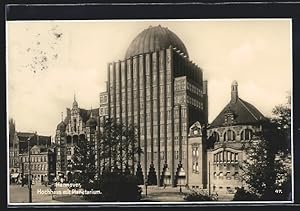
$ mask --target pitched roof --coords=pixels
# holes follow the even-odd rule
[[[256,108],[251,104],[245,101],[240,98],[235,102],[231,101],[230,101],[213,121],[210,125],[209,128],[224,126],[226,125],[225,118],[226,113],[228,112],[232,112],[234,116],[234,121],[233,125],[246,124],[254,124],[261,120],[265,119],[264,115]]]
[[[99,108],[95,108],[97,109],[88,110],[84,109],[80,109],[80,113],[79,111],[81,117],[82,117],[83,122],[86,122],[90,117],[92,111],[93,116],[95,117],[99,116]]]
[[[47,145],[50,146],[51,144],[51,136],[35,135],[35,133],[25,132],[18,132],[17,134],[19,141],[19,149],[20,153],[21,153],[27,150],[28,144],[28,140],[31,136],[32,137],[30,140],[30,145],[31,147],[35,145],[43,146]]]

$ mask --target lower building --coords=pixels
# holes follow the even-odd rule
[[[47,148],[51,146],[51,136],[45,136],[36,134],[38,133],[26,132],[13,132],[15,133],[11,135],[11,139],[9,145],[9,163],[10,181],[13,183],[20,181],[21,177],[22,169],[22,165],[21,158],[24,154],[28,153],[28,147],[32,148],[33,146],[37,146],[45,148]]]
[[[20,154],[20,162],[21,170],[20,168],[21,178],[25,181],[22,181],[26,183],[28,179],[29,171],[29,167],[31,174],[32,182],[41,184],[47,182],[52,181],[55,177],[56,157],[55,148],[51,147],[44,147],[36,145],[30,149],[30,154],[29,156],[28,151],[24,151],[24,152]]]

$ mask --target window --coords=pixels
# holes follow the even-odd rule
[[[224,133],[224,141],[234,141],[236,138],[235,132],[231,130],[228,130],[228,131]]]
[[[217,173],[215,172],[213,174],[215,180],[217,177]]]
[[[175,132],[179,132],[179,124],[175,124]]]
[[[222,179],[223,179],[223,172],[220,172],[219,174],[219,178]]]
[[[179,151],[175,151],[175,159],[179,159]]]
[[[163,150],[161,153],[161,157],[160,155],[162,161],[163,160],[165,159],[164,154],[165,154]]]
[[[241,134],[241,140],[251,140],[252,138],[253,133],[251,129],[246,129],[242,131]]]
[[[214,131],[212,135],[213,137],[215,142],[219,142],[219,133],[215,131],[215,133]]]
[[[231,179],[230,172],[227,172],[226,175],[225,175],[227,180],[230,180]]]
[[[238,162],[238,153],[235,153],[235,160],[234,158],[235,162]]]
[[[239,179],[239,174],[240,173],[236,172],[234,174],[234,179],[237,180]]]

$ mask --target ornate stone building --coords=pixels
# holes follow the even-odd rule
[[[74,172],[72,172],[72,163],[71,165],[72,156],[74,153],[74,148],[78,141],[89,141],[93,143],[97,150],[97,145],[96,136],[99,130],[100,124],[99,112],[99,108],[95,109],[86,110],[86,109],[79,108],[77,101],[74,95],[74,101],[71,109],[67,107],[67,114],[57,126],[55,139],[55,143],[57,146],[57,154],[56,175],[62,178],[70,178]],[[96,152],[96,159],[98,162],[97,155],[98,155]],[[96,165],[98,164],[96,161]]]
[[[212,191],[227,193],[234,192],[236,188],[242,186],[240,165],[242,164],[243,160],[247,159],[245,149],[250,141],[256,141],[260,138],[254,135],[261,130],[261,121],[265,119],[263,114],[251,104],[238,97],[238,84],[235,80],[231,86],[231,100],[209,126],[207,132],[209,139],[207,140],[214,143],[206,143],[211,145],[207,151],[209,177],[208,181]]]

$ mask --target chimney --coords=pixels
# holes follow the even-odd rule
[[[231,103],[236,103],[238,99],[238,85],[237,81],[233,81],[231,87]]]

